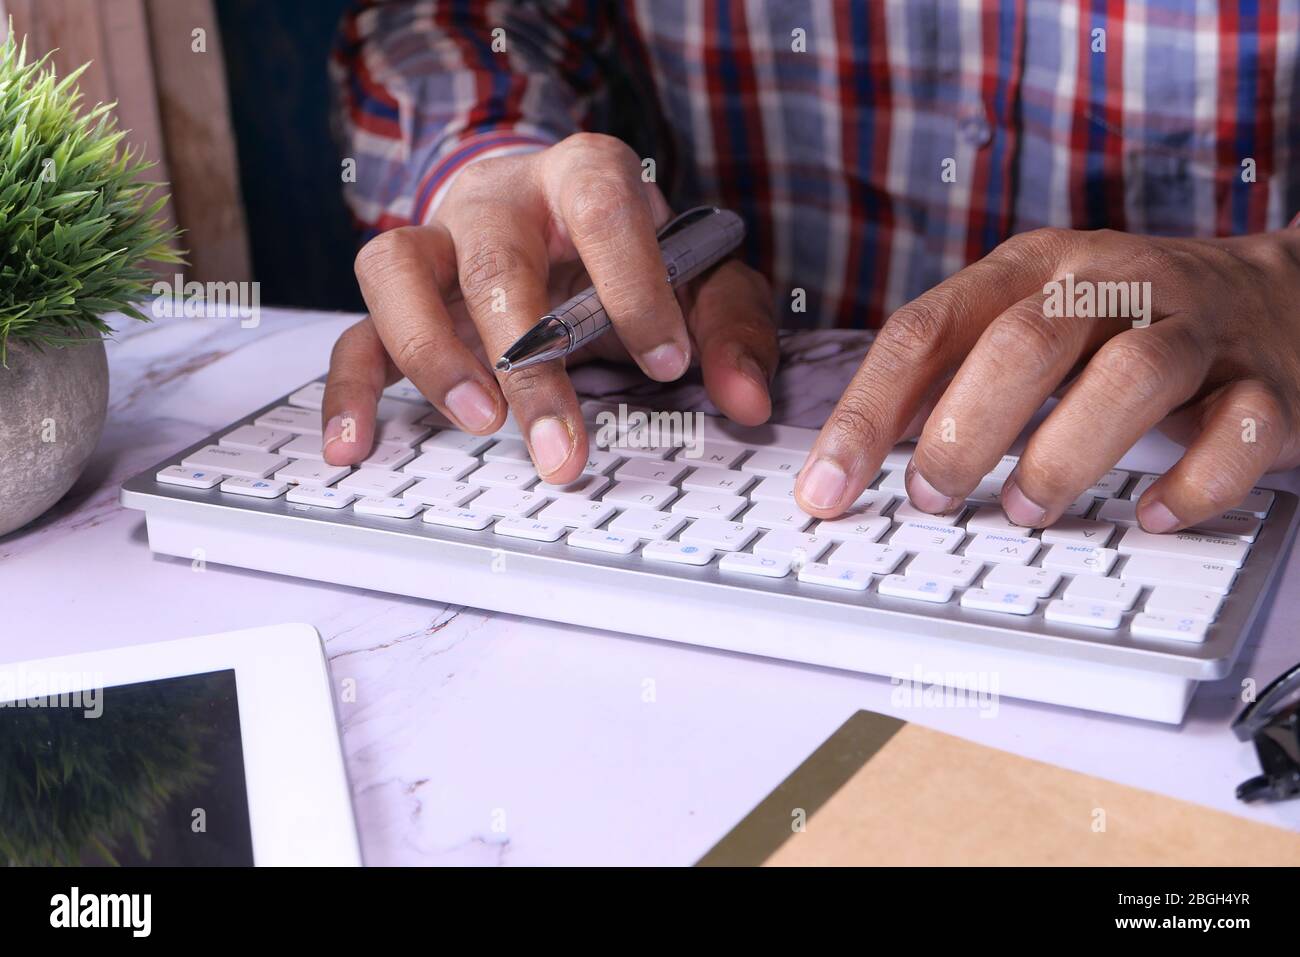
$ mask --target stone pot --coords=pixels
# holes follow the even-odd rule
[[[69,490],[81,474],[100,437],[105,420],[108,395],[108,369],[103,341],[97,337],[59,348],[45,346],[39,350],[27,344],[9,341],[6,367],[0,365],[0,536],[20,528],[47,511]]]

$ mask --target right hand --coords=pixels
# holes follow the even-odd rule
[[[770,415],[769,384],[779,356],[767,281],[734,259],[727,261],[677,295],[666,281],[655,232],[671,215],[655,184],[642,182],[640,162],[631,149],[615,138],[583,132],[536,153],[480,160],[459,173],[431,224],[392,229],[371,240],[358,254],[355,273],[371,315],[347,330],[334,347],[323,405],[325,461],[335,465],[354,464],[368,455],[373,441],[376,405],[383,389],[404,375],[443,413],[468,433],[487,434],[501,427],[508,407],[516,417],[540,476],[557,485],[577,479],[588,456],[587,437],[576,396],[562,363],[549,362],[494,376],[490,363],[552,307],[590,284],[596,287],[614,328],[582,354],[632,358],[651,379],[670,382],[683,374],[697,355],[708,394],[720,411],[744,425],[760,424]]]

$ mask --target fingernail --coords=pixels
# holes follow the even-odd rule
[[[444,402],[448,410],[461,426],[470,431],[479,431],[487,428],[496,417],[496,406],[491,397],[483,387],[473,380],[459,383],[446,394]]]
[[[826,509],[834,507],[843,496],[847,482],[846,473],[833,461],[826,459],[816,459],[800,478],[799,487],[801,497],[815,508]]]
[[[322,433],[322,451],[337,441],[355,442],[355,424],[356,420],[354,414],[350,412],[342,412],[332,417],[327,423]]]
[[[747,353],[741,353],[737,359],[737,367],[742,374],[749,378],[762,389],[767,389],[771,380],[769,375],[755,358]]]
[[[1156,534],[1167,533],[1179,526],[1180,522],[1170,509],[1161,502],[1157,501],[1142,506],[1138,511],[1138,519],[1143,529],[1148,532]]]
[[[923,511],[933,514],[942,514],[952,510],[957,503],[953,498],[937,490],[917,471],[910,462],[905,480],[909,498],[912,504]]]
[[[560,419],[553,417],[544,417],[534,422],[529,431],[529,443],[535,464],[542,475],[547,475],[559,469],[569,457],[572,445],[572,437],[568,428]]]
[[[660,381],[671,381],[681,376],[686,370],[689,361],[686,352],[677,344],[670,341],[642,355],[642,366],[651,377]]]
[[[1009,520],[1015,524],[1025,527],[1034,527],[1042,522],[1046,514],[1046,509],[1033,502],[1023,493],[1014,481],[1008,481],[1002,490],[1001,499],[1004,512]]]

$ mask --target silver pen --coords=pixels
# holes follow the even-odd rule
[[[739,246],[745,235],[744,223],[735,212],[708,206],[700,206],[687,211],[669,221],[657,234],[669,285],[676,287],[689,281],[721,261]],[[593,287],[588,287],[544,316],[504,352],[494,366],[499,371],[510,371],[568,355],[609,330],[611,322]]]

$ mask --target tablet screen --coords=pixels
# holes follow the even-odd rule
[[[0,688],[0,865],[253,865],[235,673],[234,669],[59,695],[29,695],[39,683],[26,688]]]

